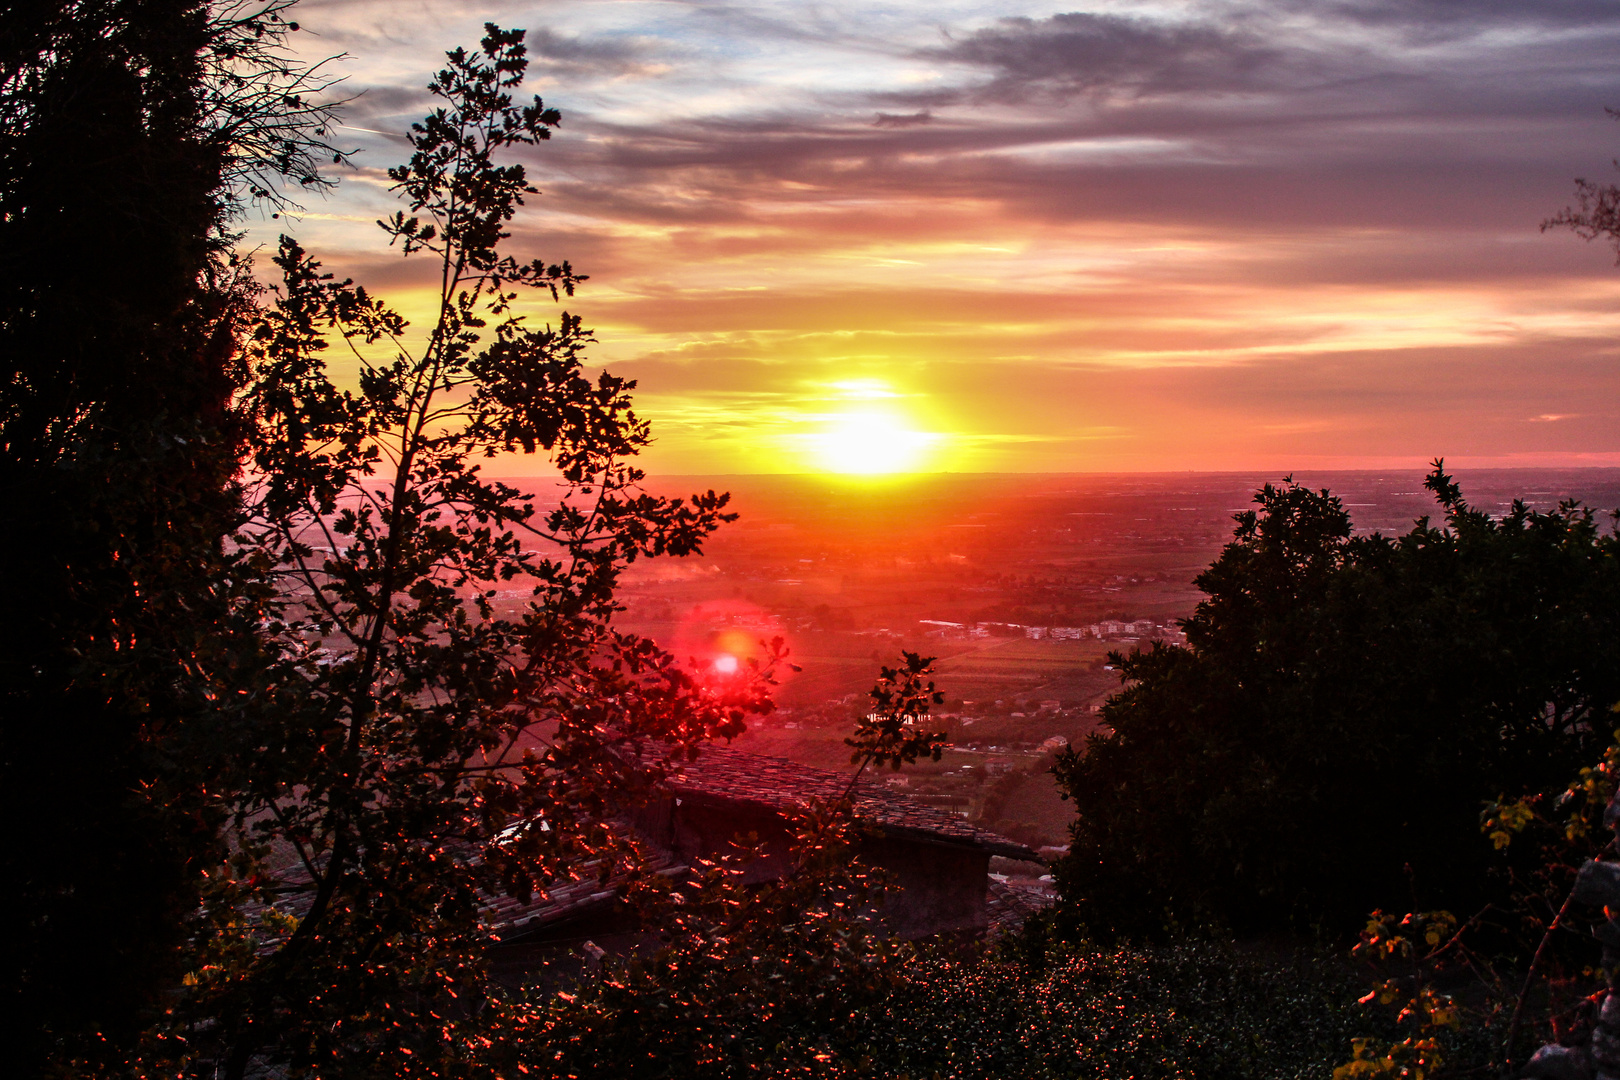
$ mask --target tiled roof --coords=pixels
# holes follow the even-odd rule
[[[992,877],[989,882],[986,901],[988,920],[988,935],[993,938],[1018,931],[1028,917],[1050,906],[1055,902],[1055,898],[1045,891],[1018,887],[999,881]]]
[[[675,763],[665,783],[677,795],[715,801],[729,801],[781,810],[801,806],[813,798],[831,801],[841,798],[849,787],[850,775],[815,768],[780,758],[753,754],[733,749],[709,746],[702,749],[695,761]],[[1012,859],[1039,860],[1031,848],[972,825],[960,817],[891,793],[873,779],[863,777],[853,792],[857,816],[879,826],[885,834],[969,846]]]
[[[788,760],[710,746],[694,761],[676,763],[665,783],[676,795],[712,802],[732,802],[781,810],[803,805],[812,797],[831,801],[842,797],[849,785],[850,775],[809,767]],[[879,826],[886,835],[962,845],[1015,859],[1035,860],[1039,858],[1032,849],[986,830],[976,828],[957,816],[891,794],[879,783],[864,777],[854,791],[856,815]],[[480,913],[486,925],[500,939],[571,919],[614,901],[624,878],[618,874],[605,883],[593,875],[578,881],[556,883],[526,903],[503,895],[481,894]],[[281,912],[301,919],[310,909],[314,890],[308,873],[298,866],[277,875],[284,893],[275,905]],[[677,876],[687,871],[670,853],[650,844],[648,871]],[[246,908],[251,917],[263,908],[254,903]]]

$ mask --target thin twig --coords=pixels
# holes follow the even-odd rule
[[[1554,934],[1569,910],[1574,899],[1573,886],[1559,910],[1548,927],[1531,961],[1524,984],[1518,996],[1510,1021],[1504,1045],[1504,1052],[1511,1062],[1513,1045],[1517,1035],[1526,1001],[1532,988],[1537,971]]]
[[[1511,1062],[1513,1044],[1519,1028],[1524,1007],[1540,964],[1555,932],[1559,929],[1574,900],[1575,889],[1572,885],[1569,893],[1552,921],[1548,926],[1530,964],[1523,987],[1515,1003],[1504,1045],[1504,1052]],[[1599,857],[1613,848],[1616,841],[1611,840],[1598,853]]]

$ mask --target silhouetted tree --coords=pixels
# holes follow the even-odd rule
[[[223,690],[256,652],[252,630],[235,617],[220,542],[238,520],[234,482],[243,432],[232,404],[244,378],[236,341],[252,310],[253,288],[229,261],[228,222],[244,197],[237,179],[264,193],[282,171],[313,182],[324,112],[316,99],[296,99],[321,83],[280,51],[285,3],[211,6],[198,0],[72,0],[12,3],[0,10],[0,487],[8,503],[0,537],[0,782],[7,822],[0,860],[15,929],[0,947],[0,1004],[10,1065],[26,1073],[47,1053],[121,1055],[164,989],[179,980],[177,948],[198,898],[199,864],[219,857],[217,768],[226,761],[239,697]]]
[[[1336,497],[1288,483],[1259,492],[1260,510],[1240,514],[1233,541],[1196,583],[1209,595],[1185,624],[1189,644],[1118,658],[1126,685],[1102,710],[1111,734],[1059,759],[1057,778],[1076,806],[1071,853],[1057,869],[1066,916],[1094,932],[1158,933],[1173,925],[1216,924],[1245,932],[1280,924],[1345,932],[1374,908],[1470,908],[1490,893],[1491,846],[1480,837],[1479,814],[1484,801],[1554,787],[1607,740],[1609,706],[1620,699],[1620,548],[1577,504],[1542,514],[1517,503],[1499,520],[1469,506],[1439,464],[1426,481],[1446,514],[1441,528],[1423,519],[1405,535],[1352,537],[1349,517]]]
[[[674,500],[647,495],[630,460],[648,441],[648,427],[630,410],[631,383],[580,365],[591,334],[566,311],[555,326],[530,327],[514,306],[537,292],[558,300],[582,280],[566,262],[519,261],[501,251],[508,224],[533,189],[507,152],[547,140],[560,115],[539,101],[513,100],[527,68],[522,32],[489,27],[479,51],[455,50],[429,87],[442,104],[410,132],[412,159],[388,173],[409,208],[380,223],[405,256],[434,262],[441,288],[432,321],[419,331],[352,281],[336,281],[288,237],[275,256],[283,284],[248,338],[252,466],[247,515],[230,552],[244,579],[274,585],[237,605],[258,629],[266,666],[240,685],[257,704],[244,718],[240,765],[229,779],[231,858],[212,869],[186,994],[151,1039],[147,1063],[238,1078],[273,1067],[301,1075],[482,1075],[535,1016],[519,1002],[504,1007],[486,975],[480,903],[505,893],[527,897],[563,881],[635,872],[637,844],[612,823],[624,800],[655,780],[668,756],[741,731],[746,714],[768,710],[768,672],[757,666],[698,682],[652,642],[615,630],[615,588],[626,566],[643,557],[691,554],[727,515],[714,491]],[[552,495],[543,502],[481,474],[482,462],[506,453],[542,455]],[[333,342],[359,363],[357,385],[340,386],[324,361]]]

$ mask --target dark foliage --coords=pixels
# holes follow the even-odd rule
[[[851,762],[859,765],[858,776],[873,762],[880,768],[887,763],[894,771],[921,758],[939,761],[946,743],[946,733],[933,730],[931,707],[944,699],[931,680],[934,658],[902,651],[901,667],[881,666],[878,682],[869,694],[874,711],[857,721],[855,734],[844,741],[852,750]]]
[[[693,553],[727,516],[724,494],[670,500],[646,495],[632,460],[650,436],[629,402],[633,384],[581,365],[591,334],[566,311],[554,326],[532,326],[513,309],[537,293],[555,301],[583,280],[566,262],[518,261],[500,249],[510,221],[533,190],[509,151],[543,142],[561,120],[556,110],[514,97],[527,68],[522,31],[489,26],[478,50],[455,49],[429,87],[442,104],[410,131],[411,160],[388,172],[408,209],[378,224],[404,255],[434,261],[441,287],[435,314],[420,331],[353,282],[335,280],[288,237],[274,259],[283,281],[248,338],[251,383],[244,395],[253,465],[245,521],[233,536],[233,564],[264,589],[242,598],[267,661],[229,798],[231,858],[211,868],[184,993],[150,1037],[147,1065],[219,1076],[479,1076],[497,1069],[540,1005],[500,998],[488,975],[480,904],[503,894],[528,898],[560,882],[634,875],[640,849],[614,819],[674,755],[743,730],[746,715],[769,710],[767,666],[699,681],[650,641],[617,631],[615,589],[626,567],[642,558]],[[550,477],[544,502],[481,473],[487,458],[537,453]],[[343,386],[326,365],[333,343],[358,365],[357,386]]]
[[[1499,521],[1469,506],[1438,465],[1427,481],[1446,515],[1442,527],[1423,520],[1402,537],[1351,537],[1349,517],[1334,497],[1289,483],[1259,492],[1260,510],[1239,515],[1234,540],[1197,582],[1208,595],[1186,624],[1189,645],[1120,657],[1126,687],[1103,710],[1111,734],[1059,759],[1057,778],[1078,808],[1071,853],[1057,870],[1067,920],[1094,933],[1156,934],[1176,925],[1222,925],[1241,932],[1277,926],[1351,933],[1373,908],[1473,910],[1497,889],[1488,878],[1494,852],[1480,836],[1480,809],[1486,801],[1554,788],[1607,741],[1607,707],[1620,698],[1620,568],[1614,536],[1602,534],[1589,511],[1570,504],[1544,514],[1517,505]]]
[[[251,309],[252,291],[225,254],[236,176],[256,175],[262,188],[288,166],[308,175],[319,105],[292,106],[271,87],[308,86],[297,64],[267,64],[286,29],[275,4],[214,8],[194,0],[82,0],[7,4],[0,12],[0,488],[7,500],[7,526],[0,534],[0,609],[0,790],[9,827],[0,846],[0,873],[14,917],[0,956],[8,1063],[25,1072],[46,1052],[117,1055],[179,972],[176,948],[199,895],[199,864],[218,858],[218,771],[230,761],[230,732],[241,701],[221,691],[257,653],[249,628],[233,615],[220,542],[238,518],[234,486],[243,431],[231,404],[244,376],[235,345]]]
[[[559,1000],[544,1024],[525,1035],[530,1075],[553,1077],[596,1075],[705,1078],[760,1077],[935,1077],[941,1080],[1095,1078],[1278,1080],[1326,1076],[1359,1033],[1395,1030],[1377,1011],[1357,1003],[1361,985],[1343,962],[1319,955],[1263,955],[1222,945],[1184,944],[1144,949],[1073,950],[1037,969],[1013,961],[888,952],[882,963],[828,996],[816,979],[800,976],[801,961],[785,973],[772,963],[741,964],[724,986],[751,989],[734,997],[677,968],[618,973]],[[770,953],[774,947],[755,936],[747,942]]]
[[[882,878],[854,858],[857,830],[846,802],[806,806],[792,823],[795,868],[778,881],[745,884],[746,871],[759,852],[741,847],[734,855],[700,865],[693,881],[677,890],[655,887],[639,898],[658,937],[657,947],[635,957],[606,964],[598,977],[538,1008],[517,1055],[538,1076],[690,1077],[827,1076],[849,1041],[904,977],[902,962],[911,950],[883,936],[869,919],[881,904]]]
[[[742,847],[730,856],[701,865],[694,880],[674,890],[652,878],[634,894],[660,942],[642,955],[606,965],[599,978],[555,999],[528,1026],[522,1058],[540,1075],[571,1076],[594,1072],[626,1077],[825,1076],[847,1071],[854,1039],[873,1035],[868,1025],[905,980],[903,961],[913,956],[912,948],[889,938],[875,921],[884,899],[885,876],[866,867],[857,856],[860,831],[848,793],[835,803],[810,803],[790,818],[792,866],[780,879],[748,885],[747,868],[764,850]],[[871,709],[847,741],[858,764],[850,788],[870,763],[908,764],[942,754],[942,735],[927,730],[929,707],[941,699],[930,679],[933,659],[903,651],[899,667],[884,666],[870,695]]]
[[[1185,944],[1143,949],[1077,949],[1036,970],[1019,963],[930,960],[909,965],[902,982],[858,1028],[865,1040],[845,1050],[846,1075],[958,1078],[1199,1078],[1203,1080],[1278,1080],[1324,1076],[1344,1055],[1351,1036],[1383,1025],[1356,1001],[1360,989],[1349,970],[1329,958],[1305,954],[1268,956],[1221,945]]]

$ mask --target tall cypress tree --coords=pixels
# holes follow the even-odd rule
[[[186,917],[197,906],[198,861],[218,857],[219,768],[229,763],[238,675],[253,663],[253,636],[230,620],[222,540],[236,520],[240,434],[232,403],[242,381],[236,334],[252,308],[252,290],[228,261],[231,178],[244,153],[244,135],[266,131],[220,110],[267,80],[262,44],[285,32],[278,5],[222,13],[196,0],[47,0],[0,7],[0,484],[9,510],[0,543],[0,787],[8,827],[0,841],[0,875],[15,911],[0,951],[0,1012],[13,1029],[6,1053],[29,1070],[53,1055],[119,1054],[172,980]]]

